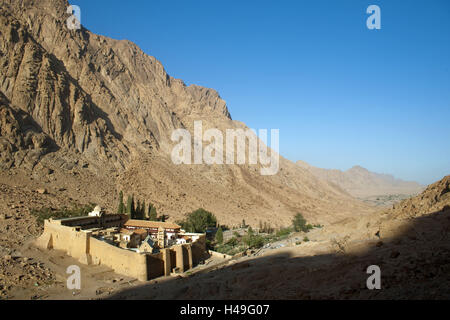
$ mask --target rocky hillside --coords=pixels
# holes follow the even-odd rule
[[[64,0],[0,0],[0,169],[5,181],[15,185],[9,176],[21,177],[21,186],[44,187],[54,194],[63,192],[74,201],[99,203],[110,210],[116,210],[117,195],[120,190],[155,204],[159,211],[168,214],[173,219],[182,217],[185,213],[200,207],[213,211],[222,223],[237,224],[245,217],[246,221],[255,225],[261,220],[280,225],[289,223],[293,215],[300,211],[313,222],[332,223],[348,217],[371,212],[367,206],[353,199],[339,187],[316,178],[308,171],[281,157],[279,174],[272,176],[261,176],[257,166],[243,165],[186,166],[173,164],[170,155],[174,144],[170,139],[173,129],[186,128],[192,132],[193,120],[202,120],[204,128],[217,128],[221,130],[247,127],[242,123],[232,120],[226,104],[215,90],[192,85],[187,87],[183,82],[168,75],[159,61],[143,52],[134,44],[125,40],[119,41],[91,33],[87,29],[69,30],[66,25],[68,1]]]
[[[214,90],[194,86],[186,87],[182,81],[171,78],[156,59],[145,54],[135,45],[127,41],[118,41],[94,35],[84,29],[77,31],[69,31],[65,25],[67,1],[17,1],[1,1],[1,43],[0,62],[2,69],[0,80],[0,89],[8,104],[28,115],[36,122],[37,128],[22,127],[23,132],[43,131],[59,148],[68,148],[93,158],[108,161],[124,168],[134,150],[149,152],[153,149],[169,150],[168,144],[171,131],[182,126],[181,119],[184,114],[196,113],[229,118],[229,114],[225,103]],[[11,165],[17,161],[10,160]]]
[[[404,181],[400,179],[396,179],[392,175],[375,173],[368,170],[360,166],[355,166],[348,170],[344,171],[334,169],[324,169],[312,166],[303,161],[298,161],[297,165],[308,170],[314,175],[320,179],[333,183],[345,190],[353,196],[359,198],[365,198],[390,195],[415,195],[421,192],[425,188],[416,182]]]
[[[394,205],[392,206],[394,207],[388,212],[395,217],[410,218],[418,217],[434,213],[450,210],[450,176],[446,176],[441,180],[428,186],[425,191],[418,195]]]

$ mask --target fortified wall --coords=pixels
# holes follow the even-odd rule
[[[192,243],[173,246],[169,248],[161,249],[159,253],[154,254],[137,252],[120,248],[98,239],[92,236],[92,229],[101,228],[121,227],[128,217],[124,215],[104,215],[100,217],[81,217],[58,220],[45,220],[44,233],[35,241],[38,247],[50,250],[60,250],[77,259],[82,263],[88,265],[104,265],[110,267],[117,273],[136,278],[141,281],[146,281],[161,276],[169,276],[175,269],[182,273],[191,268],[204,258],[206,251],[205,235],[200,235],[198,239]]]

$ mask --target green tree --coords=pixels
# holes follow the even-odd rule
[[[150,221],[158,221],[157,216],[157,211],[155,206],[151,205],[150,213],[149,215]]]
[[[136,210],[134,196],[133,194],[131,198],[132,199],[131,201],[131,205],[130,214],[132,219],[136,219]]]
[[[132,218],[133,206],[133,200],[131,196],[129,194],[127,201],[126,214],[130,216],[130,218]]]
[[[149,202],[148,207],[147,213],[145,217],[146,219],[151,221],[150,217],[150,213],[152,210],[152,204],[150,203]]]
[[[188,214],[186,220],[178,222],[187,232],[204,233],[206,229],[212,227],[216,227],[217,223],[216,217],[210,212],[202,208],[200,208]]]
[[[292,231],[290,227],[288,228],[280,228],[280,230],[276,233],[276,237],[281,238],[283,238],[289,235]]]
[[[123,191],[120,191],[119,198],[119,203],[117,212],[118,214],[122,214],[125,213],[125,208],[123,200]]]
[[[231,238],[228,242],[227,240],[226,245],[228,245],[232,247],[234,247],[238,245],[239,244],[239,240],[235,237]]]
[[[135,210],[135,214],[134,219],[140,219],[140,215],[141,205],[140,200],[137,200],[137,202]]]
[[[301,213],[297,213],[299,214],[296,214],[292,222],[294,227],[294,230],[297,232],[308,232],[312,227],[309,223],[307,226],[307,222],[306,220]]]
[[[262,236],[253,234],[254,233],[250,233],[243,237],[243,241],[248,247],[249,248],[256,248],[254,249],[261,248],[264,244],[264,239]]]
[[[223,242],[223,231],[221,227],[220,226],[216,233],[215,238],[217,243],[222,244]]]
[[[141,206],[140,213],[140,218],[141,220],[145,220],[146,216],[145,211],[146,207],[145,200],[144,200]]]

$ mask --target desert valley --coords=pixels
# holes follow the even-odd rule
[[[427,186],[378,173],[356,166],[346,171],[317,168],[301,160],[295,163],[280,156],[278,174],[260,175],[261,164],[213,164],[179,165],[172,162],[171,153],[175,144],[171,137],[173,131],[182,128],[194,134],[194,122],[202,120],[204,129],[247,129],[246,124],[232,118],[226,103],[216,90],[186,83],[170,76],[159,61],[128,40],[116,40],[93,33],[83,27],[79,30],[68,30],[66,25],[68,1],[64,0],[0,0],[0,299],[450,299],[450,175]],[[129,221],[115,226],[126,233],[135,212],[135,201],[144,221],[151,215],[151,207],[157,211],[159,221],[188,231],[170,240],[190,241],[199,230],[189,230],[188,215],[200,209],[213,214],[224,238],[210,237],[205,244],[205,256],[197,261],[191,257],[189,270],[167,270],[164,275],[143,280],[100,263],[83,264],[63,250],[50,250],[37,246],[36,242],[44,233],[45,219],[86,216],[97,206],[110,215],[131,214]],[[378,264],[382,271],[382,290],[367,290],[367,267]],[[81,290],[66,288],[67,267],[80,265],[83,285]],[[295,218],[299,213],[304,220],[302,227],[296,228]],[[125,208],[133,196],[133,210]],[[258,239],[260,243],[254,244],[247,239]],[[148,231],[141,240],[152,235]]]

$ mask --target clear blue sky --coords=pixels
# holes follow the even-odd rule
[[[216,89],[227,103],[233,119],[245,122],[249,127],[257,129],[280,128],[280,153],[292,161],[303,160],[320,167],[346,170],[354,165],[360,165],[376,172],[393,174],[397,177],[426,184],[433,182],[450,173],[450,0],[404,1],[399,0],[379,1],[340,0],[276,1],[151,0],[145,1],[93,0],[70,0],[71,4],[80,5],[82,12],[82,25],[94,32],[118,39],[128,39],[138,44],[144,51],[160,60],[170,75],[182,79],[188,84],[197,84]],[[366,9],[371,3],[381,7],[381,30],[368,30],[366,26]]]

